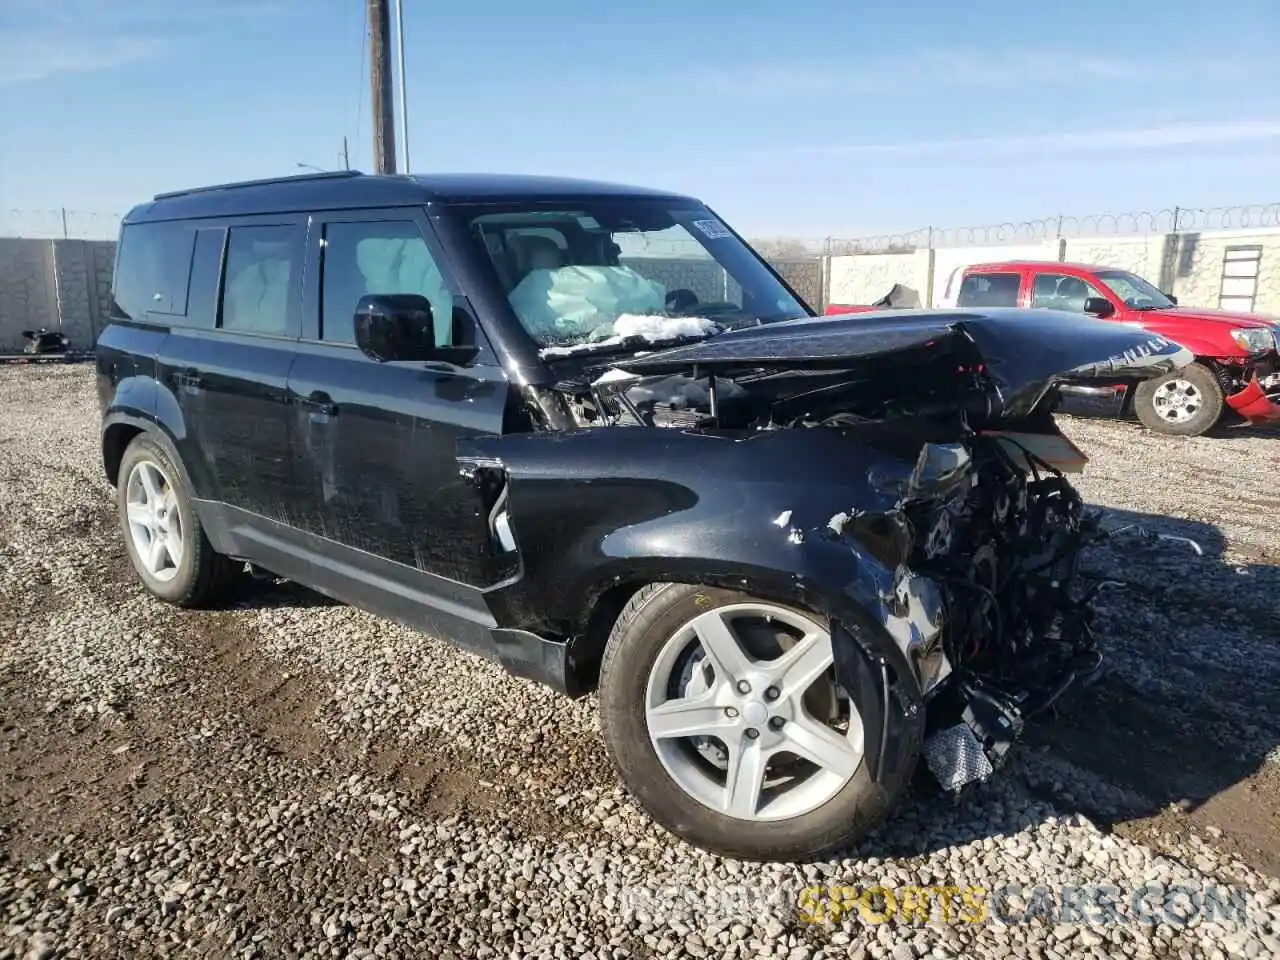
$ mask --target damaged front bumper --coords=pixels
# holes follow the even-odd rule
[[[912,551],[890,570],[861,554],[857,568],[871,572],[873,589],[856,591],[849,598],[878,613],[879,627],[894,642],[912,672],[922,714],[922,756],[942,788],[953,791],[988,777],[999,767],[1029,720],[1049,709],[1074,682],[1096,675],[1102,661],[1091,631],[1093,617],[1088,601],[1072,592],[1079,550],[1097,525],[1085,517],[1079,497],[1050,465],[1069,444],[1059,435],[1018,435],[984,438],[980,450],[956,444],[926,444],[910,477],[900,487],[903,497],[895,514],[911,533]],[[847,523],[830,527],[865,543],[865,537]],[[837,674],[843,684],[857,682],[853,672]],[[1042,478],[1034,464],[1053,473]]]
[[[1237,413],[1252,423],[1264,423],[1280,421],[1280,373],[1271,373],[1261,380],[1255,372],[1244,389],[1226,397],[1227,404]]]

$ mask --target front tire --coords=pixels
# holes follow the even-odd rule
[[[159,598],[182,607],[202,607],[212,605],[225,596],[235,582],[236,564],[215,552],[204,532],[181,474],[164,448],[144,432],[134,438],[124,453],[118,472],[117,507],[127,551],[137,574],[148,591]]]
[[[829,624],[809,612],[737,592],[687,585],[657,584],[639,590],[618,618],[605,648],[598,694],[605,740],[619,774],[640,805],[664,828],[698,847],[717,854],[750,860],[804,860],[852,845],[892,808],[914,769],[915,754],[897,768],[891,783],[877,783],[867,757],[868,741],[880,737],[881,704],[860,702],[836,684]]]
[[[1143,425],[1156,432],[1178,436],[1199,436],[1214,426],[1222,417],[1225,399],[1222,388],[1212,370],[1200,363],[1194,363],[1161,378],[1145,381],[1137,386],[1134,396],[1134,411]]]

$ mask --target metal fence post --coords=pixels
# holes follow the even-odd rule
[[[63,233],[63,238],[66,239],[69,237],[67,217],[67,211],[65,207],[61,207],[61,218]]]
[[[926,285],[924,300],[924,306],[931,309],[934,304],[934,298],[936,263],[936,254],[933,241],[934,235],[934,228],[930,224],[927,233],[926,276]]]

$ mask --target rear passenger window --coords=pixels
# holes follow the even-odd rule
[[[427,299],[431,306],[437,345],[452,345],[453,297],[416,223],[409,220],[389,221],[332,222],[326,223],[322,273],[321,337],[327,342],[354,343],[354,315],[359,299],[368,294],[419,294]]]
[[[230,228],[226,247],[225,272],[220,324],[224,329],[278,335],[288,335],[291,296],[300,268],[302,249],[299,230],[292,226],[245,226]]]
[[[957,301],[957,307],[1013,307],[1017,306],[1020,283],[1020,275],[1015,273],[991,273],[987,274],[969,274],[963,278]]]
[[[124,226],[122,230],[114,288],[114,298],[117,309],[125,317],[141,320],[148,315],[183,316],[187,313],[187,299],[195,235],[194,229],[189,225],[178,223],[143,223]]]

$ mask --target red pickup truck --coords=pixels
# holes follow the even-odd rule
[[[1177,306],[1176,300],[1137,275],[1121,269],[1048,261],[1014,261],[971,265],[952,278],[943,299],[957,307],[1011,307],[1056,309],[1138,326],[1175,341],[1196,355],[1196,362],[1164,378],[1137,383],[1118,382],[1110,386],[1062,386],[1066,409],[1086,407],[1092,412],[1134,413],[1145,426],[1162,433],[1189,436],[1202,434],[1217,423],[1228,406],[1249,421],[1280,421],[1280,325],[1256,315]],[[826,312],[848,312],[856,307],[834,306]]]

